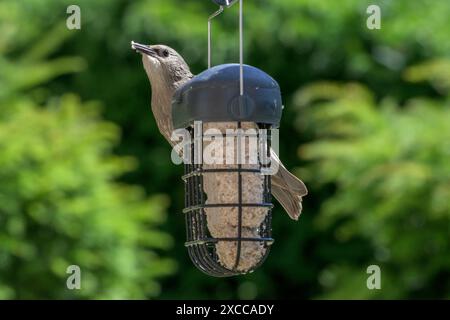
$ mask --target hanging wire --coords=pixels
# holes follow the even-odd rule
[[[243,65],[243,16],[243,0],[240,0],[239,17],[239,38],[240,58],[240,95],[243,96],[244,94],[244,86]]]
[[[222,6],[220,6],[219,10],[215,12],[209,17],[208,22],[208,69],[212,68],[211,67],[211,41],[212,33],[211,29],[212,19],[213,19],[219,15],[224,11],[224,7]]]
[[[244,43],[243,30],[243,0],[239,0],[239,49],[240,74],[240,95],[243,96],[244,94],[244,72],[243,68],[244,56],[243,41]],[[220,15],[224,10],[224,6],[229,8],[235,4],[238,0],[225,0],[225,4],[220,6],[218,10],[211,15],[208,19],[208,69],[210,69],[212,65],[211,50],[212,44],[211,46],[212,40],[212,20],[216,17]]]

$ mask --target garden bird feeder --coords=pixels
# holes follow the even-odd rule
[[[227,64],[211,68],[195,77],[176,92],[172,104],[172,115],[175,129],[186,128],[190,135],[188,151],[185,155],[185,173],[183,177],[185,184],[185,214],[187,237],[186,246],[192,261],[202,271],[213,276],[230,276],[250,272],[260,265],[266,258],[273,240],[271,236],[271,183],[270,168],[271,129],[279,125],[282,107],[280,89],[275,80],[259,69],[244,65],[244,95],[240,95],[239,82],[240,64]],[[216,159],[224,161],[219,164],[202,162],[202,153],[214,139],[223,138],[223,151]],[[230,165],[226,160],[231,149],[235,151]],[[216,129],[216,134],[208,134],[208,129]],[[252,157],[257,159],[256,163],[248,160]],[[256,144],[249,141],[256,139]]]

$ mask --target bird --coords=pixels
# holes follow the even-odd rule
[[[131,48],[142,55],[142,62],[150,83],[152,95],[151,102],[151,108],[157,125],[160,132],[169,143],[173,146],[174,144],[171,139],[173,130],[172,119],[172,99],[175,91],[193,78],[194,76],[185,60],[177,51],[170,47],[162,44],[152,45],[146,45],[131,41]],[[278,171],[272,177],[271,191],[273,195],[285,210],[291,219],[298,220],[302,211],[302,198],[308,194],[308,190],[302,181],[286,169],[275,152],[271,149],[271,160],[278,162]]]

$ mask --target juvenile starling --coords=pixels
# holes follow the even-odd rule
[[[164,45],[143,45],[132,41],[131,45],[133,49],[142,54],[142,61],[152,89],[152,95],[151,108],[160,132],[173,147],[175,143],[170,139],[173,131],[171,109],[172,98],[175,91],[188,81],[194,77],[184,59],[173,49]],[[271,150],[271,161],[277,162],[279,168],[276,174],[272,176],[272,194],[283,207],[292,219],[298,220],[302,209],[302,197],[307,194],[307,190],[303,182],[288,171],[281,163],[276,153]],[[236,203],[236,192],[229,192],[236,184],[236,174],[228,173],[222,173],[213,175],[209,174],[204,176],[204,190],[207,196],[207,203]],[[235,237],[237,208],[205,208],[208,228],[213,237]],[[242,237],[256,237],[259,228],[267,213],[267,208],[244,208]],[[263,178],[243,174],[243,201],[249,203],[262,203]],[[264,254],[265,248],[257,242],[243,244],[241,250],[241,258],[237,270],[246,271],[257,263]],[[221,263],[230,269],[234,267],[236,248],[236,242],[220,242],[215,246]],[[216,123],[214,128],[224,131],[228,128],[234,128],[235,123]],[[255,125],[245,122],[242,126],[248,128]],[[208,129],[208,123],[203,129]],[[209,165],[213,167],[218,165]]]

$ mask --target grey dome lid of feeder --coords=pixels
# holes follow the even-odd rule
[[[174,95],[172,102],[172,116],[174,129],[189,127],[194,121],[213,122],[252,122],[268,124],[278,128],[282,112],[282,102],[280,88],[278,84],[271,76],[259,69],[248,65],[243,65],[244,83],[244,96],[240,96],[240,64],[223,64],[211,68],[196,76],[177,90]]]

